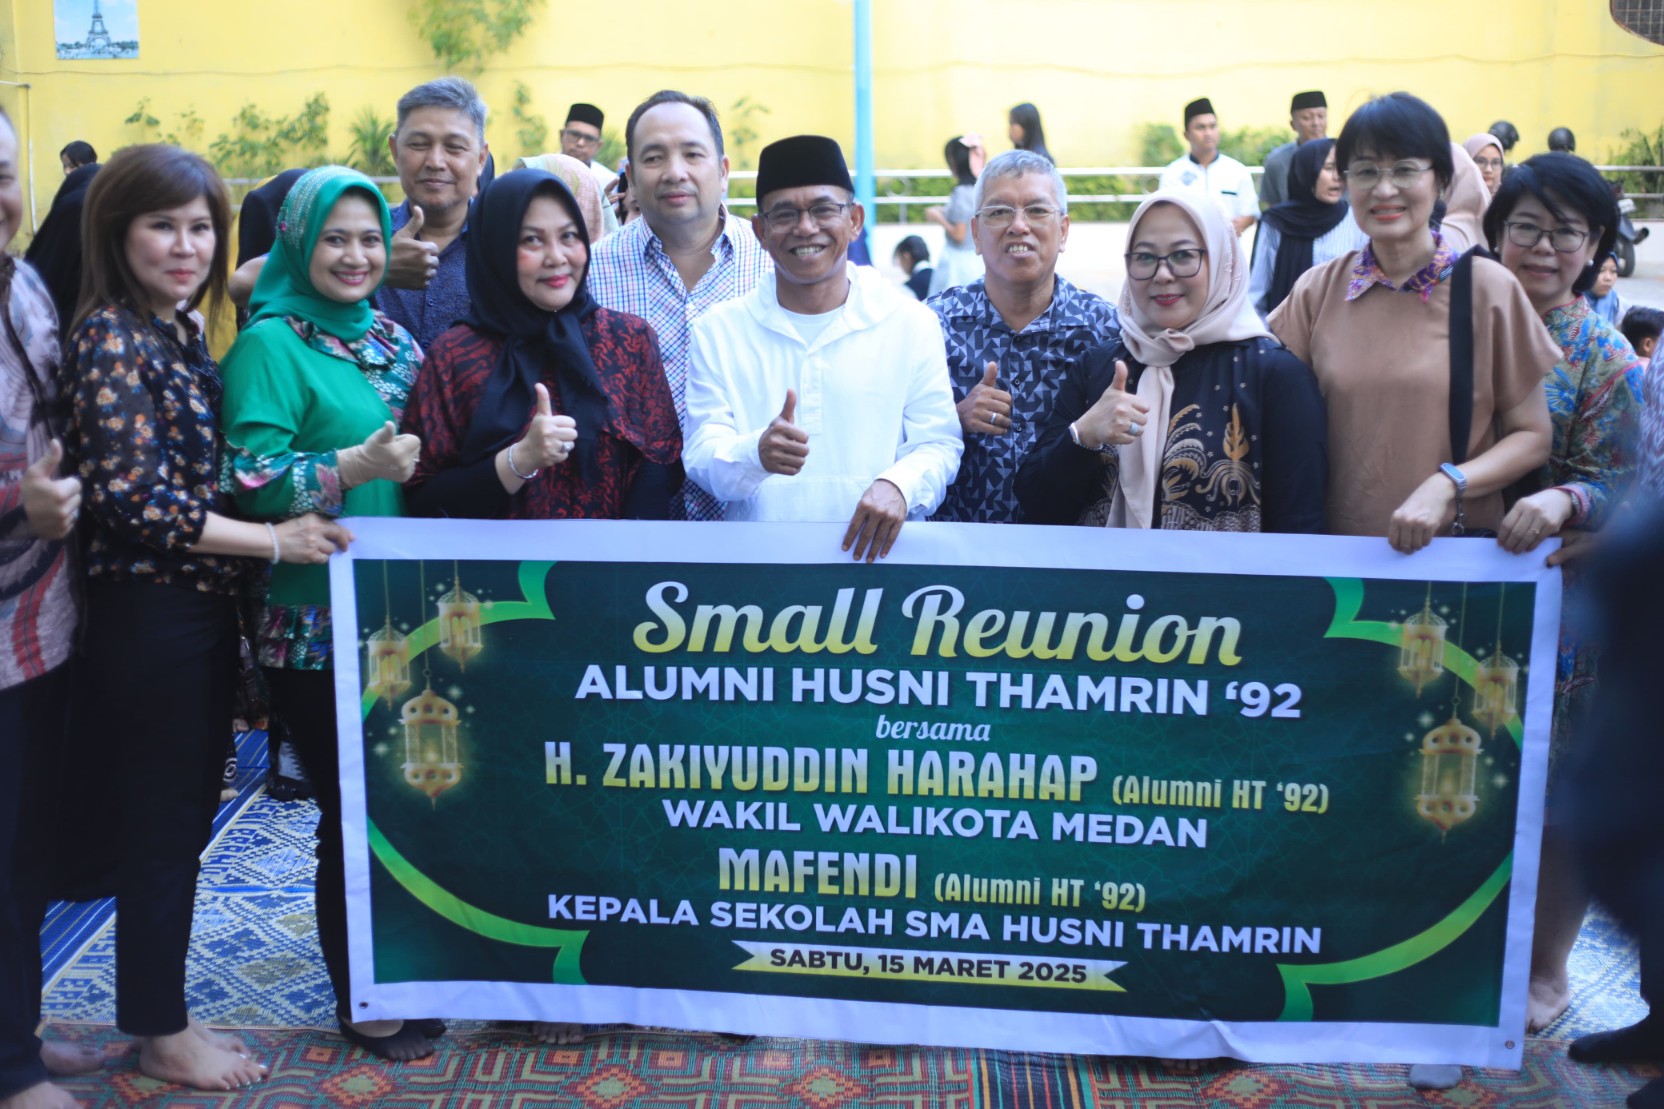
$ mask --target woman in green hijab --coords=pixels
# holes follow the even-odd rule
[[[279,212],[277,238],[250,298],[250,320],[223,362],[225,393],[222,421],[237,505],[250,518],[276,522],[312,511],[329,517],[403,515],[402,482],[411,477],[420,445],[416,436],[395,433],[423,354],[407,330],[371,308],[370,298],[385,276],[390,233],[387,203],[368,177],[342,166],[312,169],[295,184]],[[256,649],[268,680],[275,716],[281,718],[316,790],[320,813],[315,897],[319,937],[345,1038],[384,1058],[407,1060],[430,1054],[443,1025],[429,1021],[350,1023],[344,1013],[350,998],[330,610],[327,566],[275,566],[259,623]]]

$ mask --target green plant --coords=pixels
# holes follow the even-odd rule
[[[1139,141],[1140,149],[1140,164],[1144,166],[1164,166],[1184,153],[1187,147],[1177,131],[1171,124],[1146,123],[1141,126]]]
[[[614,129],[604,128],[601,141],[592,160],[608,167],[616,167],[626,158],[626,145],[623,135]]]
[[[1626,129],[1620,134],[1626,145],[1610,149],[1606,164],[1628,166],[1664,166],[1664,126],[1660,126],[1652,135],[1636,129]],[[1664,174],[1619,173],[1614,176],[1628,194],[1664,192]],[[1654,201],[1645,203],[1649,214],[1664,206]]]
[[[290,167],[317,164],[324,160],[329,110],[327,95],[320,92],[309,98],[294,117],[266,115],[256,104],[245,104],[233,117],[231,131],[221,134],[209,144],[209,154],[222,174],[228,177],[260,178]]]
[[[141,133],[141,141],[166,143],[191,148],[199,147],[204,125],[193,106],[180,112],[175,128],[165,132],[161,131],[162,121],[149,112],[149,97],[139,99],[133,113],[124,119],[123,124],[138,127]]]
[[[419,35],[428,45],[444,70],[465,70],[476,74],[483,70],[487,58],[504,50],[526,31],[543,0],[416,0],[410,10],[410,18]]]
[[[515,132],[522,156],[530,157],[545,153],[547,149],[549,127],[544,117],[531,111],[532,94],[528,85],[522,81],[515,81],[513,88],[513,99],[511,107],[511,115],[517,126]]]
[[[1287,142],[1293,141],[1294,135],[1289,127],[1245,127],[1231,132],[1222,132],[1219,149],[1247,165],[1263,165],[1265,156],[1273,149]]]
[[[725,145],[734,169],[748,170],[754,168],[751,148],[760,136],[756,124],[758,116],[770,114],[770,108],[748,96],[740,96],[729,109],[728,120],[725,130]]]
[[[366,106],[349,122],[348,131],[351,138],[348,163],[367,175],[377,177],[396,175],[396,166],[389,149],[388,140],[394,130],[395,122],[392,118],[380,116],[373,106]]]

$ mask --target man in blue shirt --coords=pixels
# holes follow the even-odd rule
[[[970,231],[986,268],[983,278],[943,292],[925,302],[939,315],[965,447],[958,474],[933,520],[1015,523],[1020,515],[1012,484],[1021,461],[1036,439],[1040,423],[1054,402],[1069,363],[1119,335],[1117,311],[1104,299],[1078,289],[1056,273],[1057,258],[1066,245],[1069,227],[1065,186],[1054,166],[1041,155],[1017,149],[990,160],[977,183]]]
[[[374,297],[374,306],[410,331],[424,348],[469,311],[464,245],[469,209],[489,152],[484,133],[486,107],[473,86],[461,77],[444,77],[411,89],[398,102],[396,131],[388,140],[406,200],[391,211],[392,238],[386,282]]]

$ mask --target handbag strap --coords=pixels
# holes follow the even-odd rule
[[[1478,247],[1463,253],[1455,265],[1451,280],[1451,303],[1449,337],[1450,385],[1449,394],[1449,432],[1452,464],[1459,466],[1466,460],[1473,413],[1474,345],[1472,270]]]

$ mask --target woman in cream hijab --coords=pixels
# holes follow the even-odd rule
[[[1323,400],[1312,372],[1271,337],[1248,302],[1249,266],[1231,226],[1209,198],[1180,191],[1154,194],[1139,207],[1128,227],[1127,281],[1120,297],[1121,336],[1069,367],[1050,417],[1017,476],[1016,490],[1026,522],[1223,531],[1322,532],[1327,427]]]

